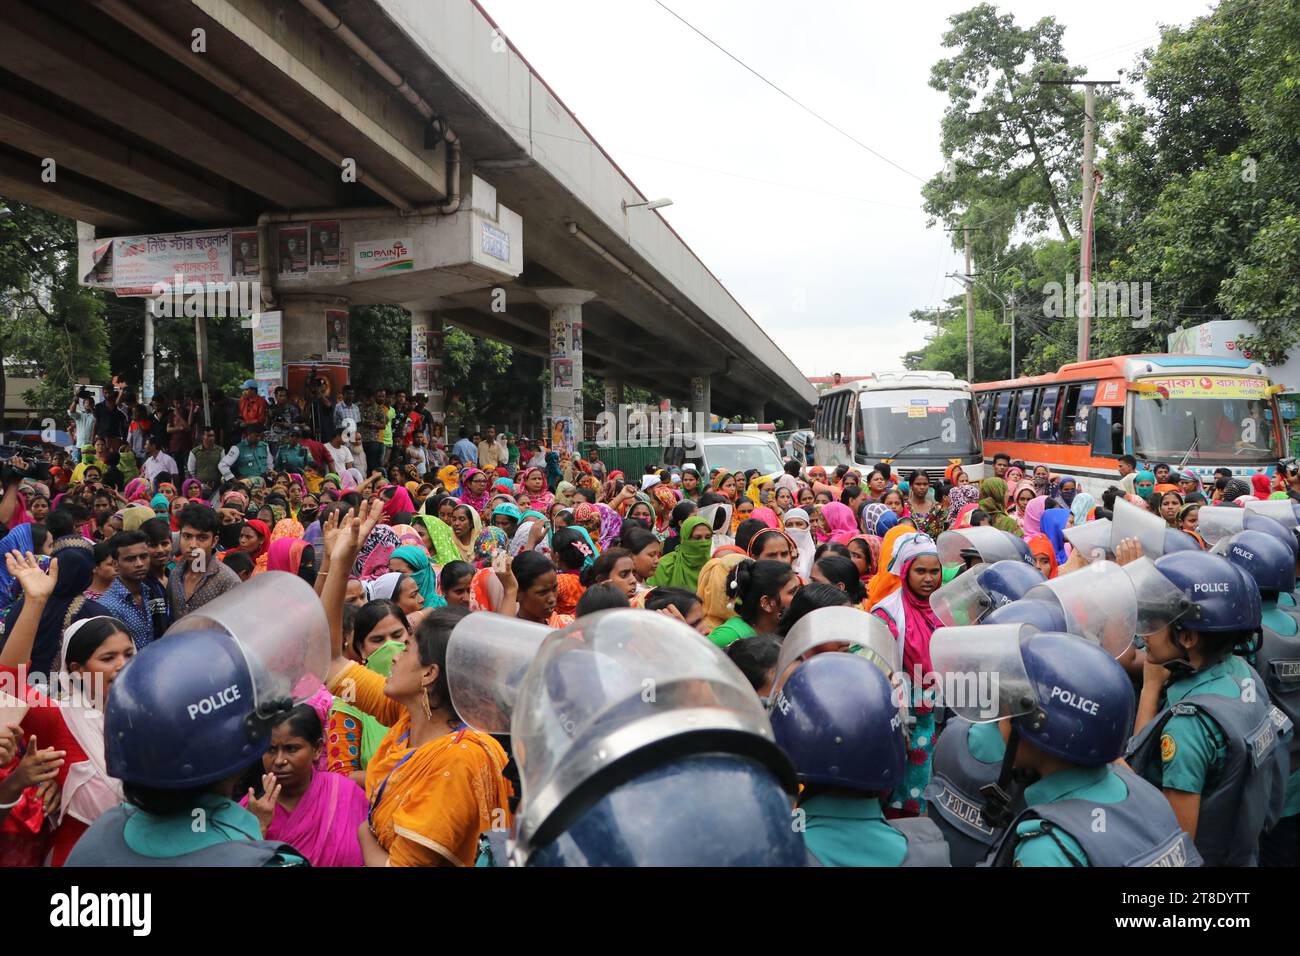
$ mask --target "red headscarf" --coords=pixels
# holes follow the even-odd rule
[[[253,529],[260,537],[260,544],[257,552],[250,555],[255,562],[267,554],[270,546],[270,537],[271,533],[270,529],[265,522],[257,519],[249,519],[245,521],[245,525]]]
[[[1261,473],[1256,473],[1250,478],[1254,491],[1254,495],[1261,500],[1267,500],[1272,491],[1269,477]]]
[[[306,542],[301,539],[285,537],[278,540],[270,546],[267,564],[267,570],[276,571],[284,571],[297,574],[299,570],[302,554],[307,546]]]
[[[1038,533],[1025,537],[1025,543],[1035,556],[1046,555],[1050,561],[1050,573],[1046,576],[1050,579],[1056,577],[1058,573],[1058,563],[1053,545],[1045,534]]]
[[[406,512],[415,513],[416,509],[408,491],[403,486],[394,486],[394,492],[392,496],[384,505],[383,512],[386,518],[391,520],[396,514]]]

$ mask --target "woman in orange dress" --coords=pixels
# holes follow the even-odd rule
[[[464,725],[453,710],[447,689],[446,650],[452,629],[466,612],[453,607],[434,612],[405,642],[386,678],[342,656],[342,620],[346,578],[327,577],[322,596],[330,624],[333,659],[327,683],[331,691],[391,728],[366,767],[367,821],[358,830],[366,866],[471,866],[475,861],[482,832],[511,826],[511,786],[503,775],[508,757],[497,741]],[[351,567],[366,537],[382,516],[382,502],[371,502],[340,529],[334,514],[323,530],[334,568]]]

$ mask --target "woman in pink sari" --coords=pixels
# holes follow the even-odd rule
[[[315,867],[359,867],[364,865],[358,835],[359,826],[367,819],[368,805],[364,791],[347,776],[316,769],[324,745],[321,718],[313,707],[304,703],[292,709],[272,730],[271,745],[263,757],[262,795],[255,796],[252,788],[240,802],[258,818],[264,839],[290,844]]]
[[[1024,509],[1021,519],[1021,524],[1026,538],[1041,531],[1041,521],[1048,500],[1046,496],[1040,495],[1030,500]]]

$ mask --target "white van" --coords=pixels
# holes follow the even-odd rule
[[[722,467],[731,472],[744,472],[755,469],[766,476],[783,472],[783,463],[775,436],[769,432],[747,431],[743,432],[712,432],[680,433],[669,436],[670,440],[665,452],[668,465],[693,464],[705,480],[713,468]]]

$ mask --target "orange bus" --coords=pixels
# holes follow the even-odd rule
[[[972,385],[981,419],[985,461],[1002,452],[1032,465],[1045,464],[1054,472],[1076,478],[1084,489],[1095,495],[1117,481],[1118,456],[1131,453],[1143,468],[1162,463],[1192,471],[1204,482],[1212,482],[1214,469],[1225,466],[1238,475],[1273,474],[1284,449],[1282,423],[1275,396],[1285,388],[1270,382],[1262,365],[1244,359],[1181,355],[1132,355],[1065,364],[1057,373]]]

